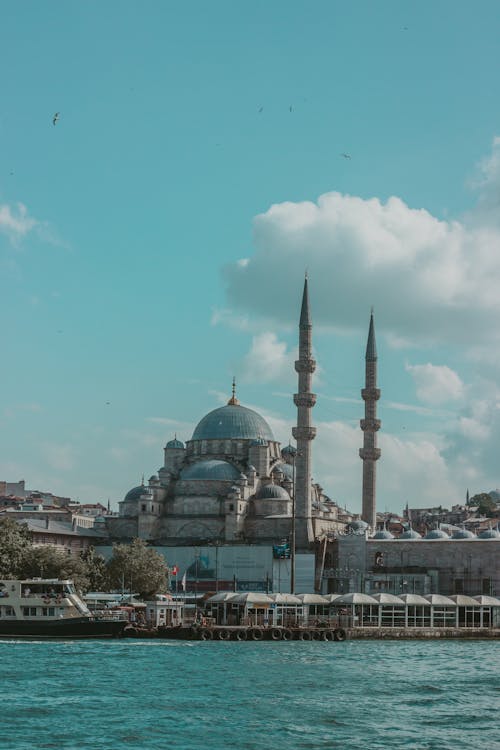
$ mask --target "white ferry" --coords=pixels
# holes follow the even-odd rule
[[[119,637],[123,632],[124,627],[128,624],[126,620],[106,619],[94,617],[77,593],[71,580],[30,578],[23,580],[14,580],[0,579],[0,637],[31,638],[94,638]]]

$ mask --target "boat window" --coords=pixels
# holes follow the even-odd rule
[[[32,616],[34,616],[33,617],[37,615],[37,608],[35,607],[24,607],[22,608],[23,612],[23,616],[27,617]]]

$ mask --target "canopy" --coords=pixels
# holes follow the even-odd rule
[[[378,601],[374,598],[366,594],[360,593],[350,593],[340,596],[335,602],[335,604],[342,605],[350,604],[357,605],[377,605]]]
[[[244,592],[236,595],[231,601],[235,603],[242,604],[269,604],[274,603],[270,596],[260,592]]]
[[[493,597],[485,595],[480,595],[473,597],[479,605],[490,606],[495,606],[500,607],[500,599]]]
[[[234,600],[234,598],[238,595],[234,592],[219,592],[207,598],[206,603],[218,603],[230,601]]]
[[[383,592],[372,595],[375,600],[376,599],[379,604],[396,604],[400,605],[404,603],[401,598],[397,596],[387,593]]]
[[[321,595],[312,593],[305,593],[296,595],[303,604],[310,604],[315,605],[328,604],[329,602],[327,598]]]
[[[272,600],[277,604],[286,604],[301,605],[302,603],[301,599],[297,596],[292,594],[282,593],[276,593],[271,595],[270,595]]]
[[[430,606],[430,602],[422,596],[415,594],[406,593],[399,595],[399,599],[407,605],[422,606]]]
[[[455,601],[448,597],[443,595],[437,594],[428,594],[423,597],[432,605],[439,606],[457,606]]]

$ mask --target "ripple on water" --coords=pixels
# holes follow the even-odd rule
[[[480,746],[500,750],[497,731],[500,650],[497,642],[409,641],[355,641],[340,643],[213,643],[126,640],[86,642],[0,642],[0,678],[3,685],[1,750],[33,750],[33,746],[63,750],[118,750],[124,746],[144,750],[200,750],[220,750],[224,746],[255,750],[283,747],[319,750],[323,748],[441,750]]]

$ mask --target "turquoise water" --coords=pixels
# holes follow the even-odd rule
[[[341,643],[305,642],[224,643],[122,640],[114,641],[32,642],[0,641],[0,674],[2,693],[0,712],[1,750],[31,750],[41,748],[96,750],[147,749],[206,750],[229,748],[255,750],[337,748],[413,748],[417,749],[500,748],[499,710],[500,706],[500,643],[481,641],[349,641]]]

